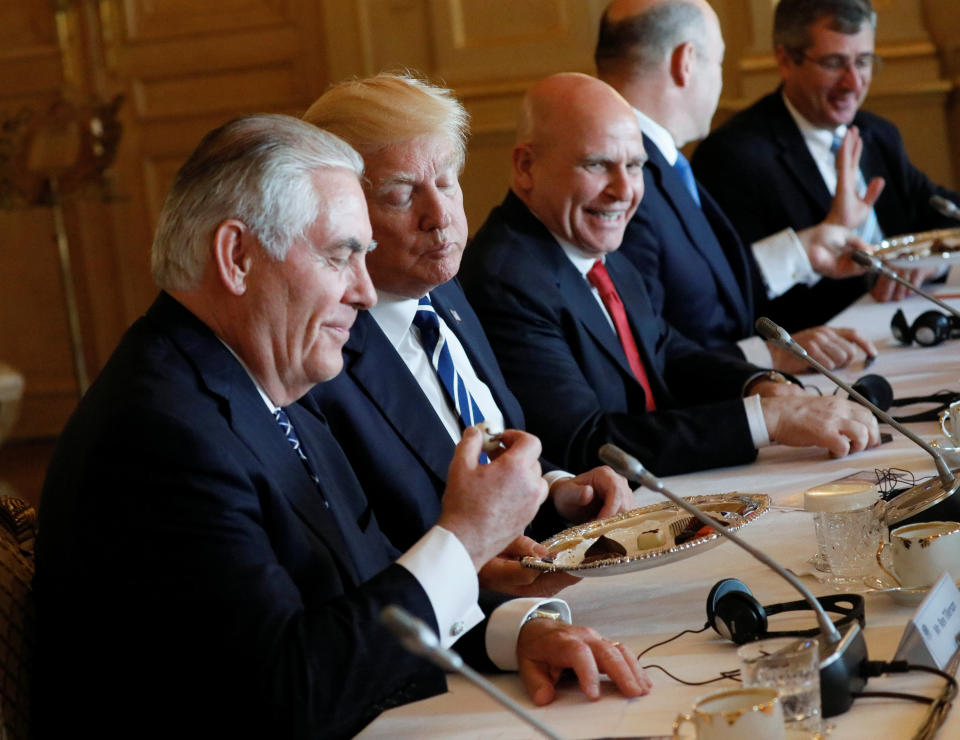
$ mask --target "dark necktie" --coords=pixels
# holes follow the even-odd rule
[[[652,391],[631,329],[621,300],[605,266],[601,260],[597,260],[587,274],[588,281],[597,289],[602,301],[612,320],[629,364],[633,372],[645,392],[645,409],[652,412],[656,407]]]
[[[464,428],[471,426],[485,419],[475,400],[469,392],[461,376],[454,365],[449,348],[440,331],[439,319],[428,295],[421,298],[412,324],[419,330],[421,343],[450,401]],[[485,464],[488,460],[485,454],[481,454],[481,462]]]
[[[681,151],[677,151],[677,159],[673,166],[683,181],[686,188],[699,208],[701,203],[697,185],[691,166]]]
[[[320,479],[309,460],[302,449],[301,444],[292,423],[287,414],[282,408],[277,408],[273,413],[276,420],[284,434],[285,437],[301,460],[306,470],[323,496],[320,487]],[[324,496],[323,501],[325,507],[329,508],[329,504]]]
[[[867,217],[863,223],[853,231],[867,242],[871,244],[878,244],[883,238],[883,234],[878,222],[875,211],[871,208]],[[862,197],[866,190],[867,186],[866,181],[861,171],[857,169],[857,188],[858,192]],[[830,151],[835,155],[840,149],[842,142],[842,137],[835,133],[832,140]]]

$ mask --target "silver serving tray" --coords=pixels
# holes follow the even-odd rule
[[[720,544],[724,537],[715,531],[676,545],[663,545],[631,555],[616,555],[587,563],[582,562],[566,564],[529,556],[522,559],[523,566],[547,572],[567,572],[580,576],[607,576],[653,568],[690,557]],[[548,549],[558,554],[583,539],[595,538],[616,530],[648,524],[668,527],[675,536],[693,517],[672,502],[666,501],[568,528],[541,543]],[[684,498],[709,514],[714,514],[726,521],[728,528],[735,531],[755,520],[769,509],[770,497],[765,494],[744,494],[735,492]]]
[[[874,254],[891,266],[905,268],[934,267],[960,261],[960,227],[906,234],[882,240]],[[958,249],[954,251],[939,253],[932,253],[931,248],[938,240]]]

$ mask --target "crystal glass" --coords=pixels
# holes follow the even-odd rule
[[[816,638],[798,638],[787,637],[762,640],[746,644],[739,648],[738,653],[741,663],[741,676],[744,687],[770,687],[778,690],[782,706],[785,726],[789,730],[798,730],[813,734],[821,732],[822,727],[819,670],[819,647]]]
[[[823,556],[835,582],[860,582],[875,569],[875,557],[882,533],[882,501],[874,505],[850,511],[828,512],[818,512],[814,515],[819,553]]]

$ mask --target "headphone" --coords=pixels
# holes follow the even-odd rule
[[[739,645],[769,637],[805,637],[819,635],[819,627],[805,630],[787,631],[770,631],[767,627],[767,616],[789,611],[812,610],[805,599],[762,606],[745,584],[738,579],[728,578],[720,581],[713,586],[707,598],[707,625],[711,627],[720,635]],[[840,593],[817,598],[824,610],[841,615],[833,624],[840,630],[855,620],[863,627],[865,621],[863,596],[855,594]]]
[[[895,339],[906,346],[915,341],[919,345],[928,347],[937,345],[948,339],[960,337],[960,319],[954,316],[934,310],[927,311],[919,315],[914,321],[912,325],[908,325],[902,309],[898,309],[891,320],[891,330]]]
[[[882,376],[875,374],[868,374],[858,379],[851,387],[882,410],[887,411],[894,407],[908,406],[920,403],[930,403],[937,404],[933,408],[913,414],[904,416],[893,416],[896,420],[902,423],[925,421],[936,421],[940,413],[955,401],[960,400],[960,393],[944,390],[929,395],[895,398],[892,388],[887,380]],[[851,396],[851,400],[857,400]]]

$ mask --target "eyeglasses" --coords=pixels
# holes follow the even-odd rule
[[[858,74],[863,75],[876,72],[881,67],[881,58],[873,53],[864,53],[853,58],[840,54],[829,54],[818,58],[814,58],[801,52],[799,64],[804,60],[812,62],[828,73],[835,74],[840,74],[851,68]]]

